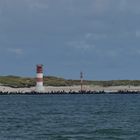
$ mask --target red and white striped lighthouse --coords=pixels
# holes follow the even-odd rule
[[[44,65],[40,64],[36,66],[36,71],[37,75],[36,80],[36,91],[39,92],[43,92],[44,91],[43,80],[43,66]]]

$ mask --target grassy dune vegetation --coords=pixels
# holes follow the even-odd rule
[[[36,79],[34,78],[25,77],[11,76],[0,76],[0,84],[6,86],[14,87],[15,88],[26,87],[30,87],[35,86],[36,82]],[[135,86],[140,86],[140,80],[120,80],[104,81],[94,81],[84,80],[84,85],[97,85],[105,87],[112,86],[130,86],[128,85]],[[80,80],[67,80],[62,78],[51,76],[46,76],[48,77],[44,77],[44,85],[51,86],[67,86],[80,85]]]
[[[0,84],[6,86],[15,87],[13,88],[26,87],[30,87],[35,85],[35,79],[33,78],[27,78],[15,76],[0,76]]]

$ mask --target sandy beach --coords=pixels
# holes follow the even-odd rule
[[[86,91],[94,91],[101,92],[99,91],[112,92],[117,92],[121,90],[122,91],[140,91],[140,86],[134,87],[136,86],[113,86],[109,87],[93,86],[89,86],[85,85],[87,86],[83,86],[83,90]],[[45,92],[54,92],[63,91],[68,92],[72,91],[76,92],[80,91],[80,86],[64,86],[60,87],[46,86],[45,89],[44,93]],[[16,92],[20,93],[31,92],[35,91],[35,87],[27,88],[13,88],[5,86],[0,86],[0,92]]]

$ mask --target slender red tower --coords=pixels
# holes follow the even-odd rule
[[[36,91],[39,92],[43,92],[44,91],[43,80],[43,65],[42,64],[38,64],[36,67],[36,71],[37,75],[36,80]]]

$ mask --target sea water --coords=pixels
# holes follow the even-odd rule
[[[101,95],[4,95],[0,96],[0,140],[140,140],[140,95],[108,95],[103,94]]]

